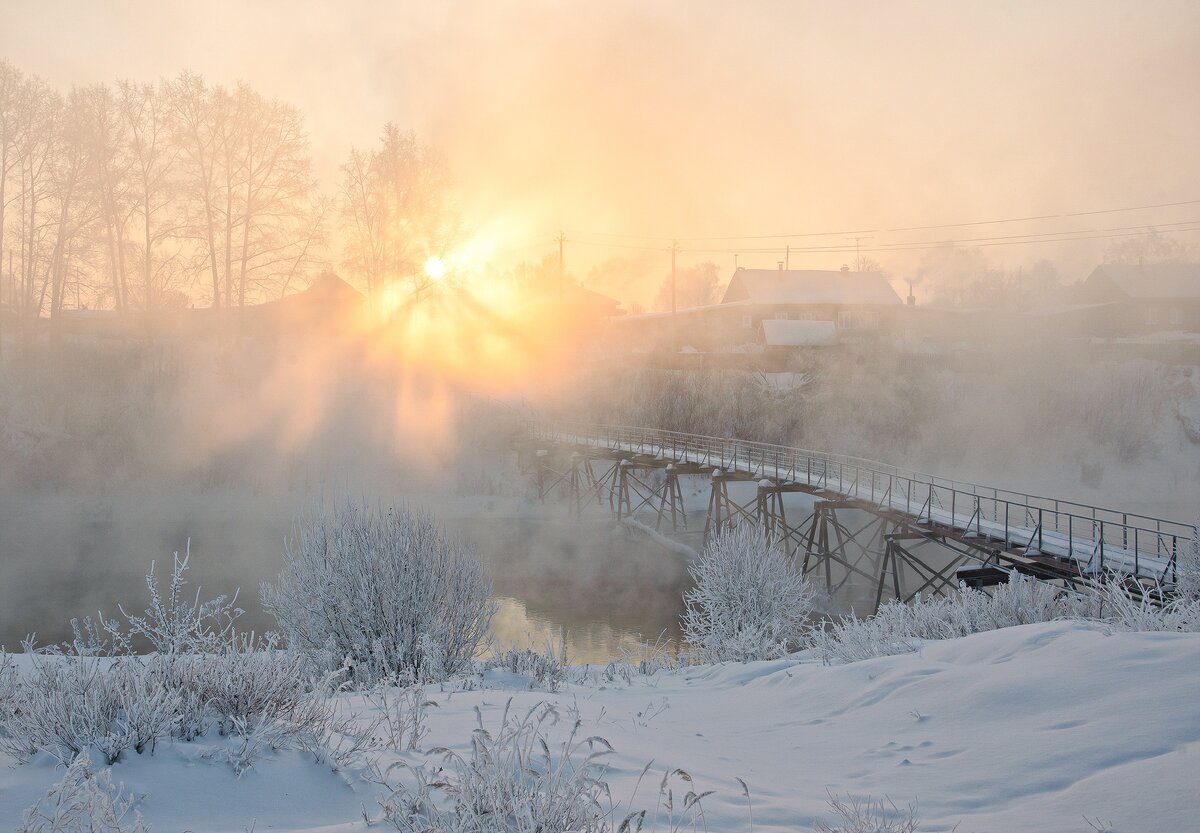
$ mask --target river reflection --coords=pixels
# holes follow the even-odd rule
[[[475,519],[450,521],[448,530],[473,544],[491,574],[500,609],[492,628],[497,647],[510,646],[544,648],[548,641],[565,636],[569,661],[576,663],[599,663],[640,648],[645,644],[668,640],[678,645],[682,597],[688,583],[686,558],[633,531],[617,526],[611,520],[537,521],[522,519]]]
[[[261,633],[277,625],[260,607],[258,589],[262,582],[275,580],[282,563],[282,546],[301,500],[281,500],[279,496],[241,493],[148,495],[119,493],[83,499],[67,492],[0,504],[0,645],[14,651],[26,634],[36,632],[41,646],[70,638],[70,617],[117,613],[118,603],[129,611],[142,611],[147,601],[143,575],[154,560],[161,576],[174,550],[192,546],[188,593],[201,587],[204,598],[241,591],[238,604],[246,610],[238,626]],[[546,640],[565,634],[569,659],[576,663],[605,661],[660,637],[678,642],[678,620],[688,579],[685,558],[607,519],[536,520],[480,514],[476,517],[454,517],[444,522],[448,535],[472,544],[491,574],[499,608],[492,634],[497,647],[545,647]]]

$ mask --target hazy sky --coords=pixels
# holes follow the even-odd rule
[[[898,227],[1111,208],[1200,198],[1200,2],[1074,1],[814,3],[792,2],[348,2],[241,2],[10,2],[4,6],[0,55],[60,86],[121,77],[150,80],[188,68],[220,82],[242,79],[306,112],[320,174],[330,188],[349,146],[371,144],[387,119],[416,131],[449,155],[471,220],[501,229],[515,256],[542,253],[561,227],[569,232],[568,261],[579,270],[613,256],[652,270],[667,267],[664,253],[584,244],[601,233],[656,236],[745,235]],[[1199,218],[1200,204],[1145,212],[983,228],[984,234],[1102,228]],[[1046,256],[1083,271],[1104,245],[1093,243],[989,248],[990,257],[1016,264]],[[863,245],[970,235],[957,231],[874,234]],[[852,254],[792,255],[792,266],[835,269]],[[899,275],[911,270],[920,252],[877,255]],[[700,253],[683,260],[711,258],[731,270],[733,255]],[[777,256],[744,254],[743,265],[772,265]],[[748,241],[710,244],[713,249],[764,245]],[[630,238],[619,242],[662,248],[666,243]],[[847,234],[815,240],[843,245]]]

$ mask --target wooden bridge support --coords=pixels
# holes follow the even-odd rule
[[[706,511],[706,522],[704,530],[704,540],[723,529],[746,521],[758,523],[758,499],[757,495],[748,502],[739,502],[730,497],[728,485],[732,482],[745,482],[750,478],[740,473],[726,473],[717,468],[711,471],[711,489]]]
[[[614,511],[613,495],[618,474],[620,460],[609,452],[584,453],[577,451],[556,454],[544,449],[538,449],[534,456],[535,475],[539,502],[558,494],[565,494],[570,512],[577,517],[581,514],[583,505],[594,500],[601,506],[606,499]]]
[[[757,494],[757,514],[759,523],[768,539],[780,545],[788,555],[793,557],[805,550],[806,544],[805,530],[814,516],[810,513],[797,525],[792,525],[789,521],[783,495],[790,493],[810,493],[812,489],[794,484],[779,483],[765,480],[759,483]]]
[[[827,591],[832,595],[859,576],[873,587],[882,583],[887,563],[885,557],[888,536],[899,528],[899,521],[885,514],[871,511],[871,507],[857,501],[819,501],[815,506],[803,545],[803,560],[801,566],[803,574],[822,573]],[[868,520],[856,530],[851,530],[842,518],[847,511],[867,512]],[[838,576],[835,581],[835,567]]]

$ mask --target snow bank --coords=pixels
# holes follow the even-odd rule
[[[563,715],[550,740],[563,740],[577,717],[585,734],[602,736],[616,748],[607,778],[623,808],[653,808],[663,771],[683,767],[698,790],[717,790],[702,801],[708,831],[749,830],[747,803],[736,777],[748,783],[756,831],[803,831],[828,818],[828,794],[888,796],[901,807],[916,799],[924,830],[1061,831],[1092,831],[1084,816],[1110,823],[1112,831],[1174,833],[1195,830],[1200,808],[1195,782],[1200,750],[1200,634],[1111,632],[1098,625],[1058,622],[1009,628],[924,645],[919,652],[826,668],[804,654],[770,662],[687,668],[604,687],[567,685],[557,692],[528,691],[529,681],[494,673],[473,691],[426,687],[438,707],[429,710],[425,746],[467,751],[477,718],[494,727],[508,702],[515,711],[548,701]],[[113,778],[135,794],[148,794],[140,808],[155,830],[242,831],[255,824],[257,830],[364,830],[361,808],[378,815],[378,793],[348,772],[335,775],[288,752],[264,761],[240,778],[201,758],[192,745],[175,743],[113,767]],[[36,764],[0,772],[0,828],[11,829],[22,811],[61,776],[61,770]],[[341,695],[341,706],[369,721],[373,707],[363,695]],[[421,753],[388,751],[380,762],[426,760]],[[638,776],[649,760],[655,762],[631,803]]]

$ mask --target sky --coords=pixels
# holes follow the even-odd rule
[[[350,146],[369,146],[389,120],[443,150],[454,172],[466,222],[495,233],[498,257],[533,258],[553,251],[552,239],[563,229],[570,270],[666,274],[670,238],[840,232],[790,240],[795,246],[874,246],[972,236],[1114,228],[1200,219],[1200,204],[1097,216],[920,232],[888,229],[1200,200],[1200,3],[1091,0],[863,3],[501,0],[497,2],[131,2],[47,2],[5,4],[0,55],[61,87],[121,77],[148,81],[189,69],[224,84],[244,80],[306,113],[317,170],[330,191]],[[989,247],[988,256],[1009,267],[1054,258],[1066,279],[1082,279],[1103,251],[1103,241]],[[738,248],[740,265],[770,267],[782,256],[751,251],[780,241],[683,241],[681,264],[711,259],[729,274]],[[788,261],[793,268],[836,268],[854,253],[796,251]],[[898,277],[915,272],[922,251],[871,253]]]

